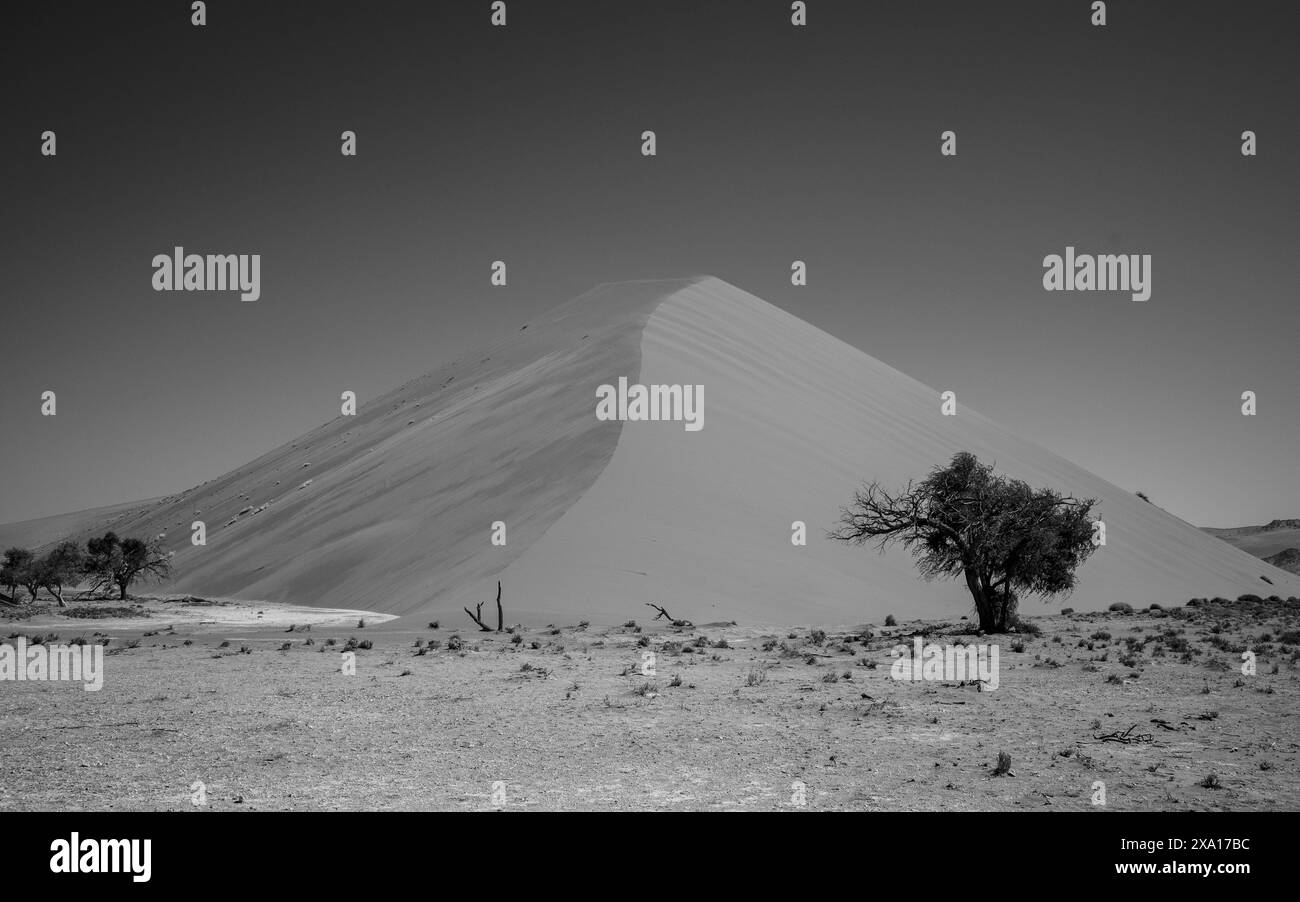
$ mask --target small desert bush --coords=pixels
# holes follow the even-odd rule
[[[1029,620],[1018,617],[1014,617],[1011,624],[1014,631],[1025,634],[1036,636],[1041,635],[1042,631],[1040,627],[1035,623]]]
[[[1108,608],[1109,611],[1117,613],[1128,614],[1133,613],[1133,607],[1129,604],[1125,602],[1113,602]]]

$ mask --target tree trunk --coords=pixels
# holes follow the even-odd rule
[[[119,585],[119,592],[120,590],[119,600],[126,600],[127,596],[127,590],[128,582],[120,582]]]
[[[1012,593],[1009,584],[1004,586],[1001,595],[996,596],[997,616],[999,626],[998,632],[1007,632],[1012,624],[1012,620],[1016,612],[1016,596]]]
[[[55,595],[59,607],[66,607],[66,604],[63,598],[61,586],[56,589],[50,589],[51,593]]]
[[[989,593],[985,588],[985,582],[974,572],[970,569],[963,569],[968,588],[972,595],[979,620],[980,628],[985,633],[999,632],[995,608]]]

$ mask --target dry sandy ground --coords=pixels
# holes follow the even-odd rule
[[[890,679],[890,647],[924,629],[939,643],[969,628],[959,620],[831,630],[825,639],[806,626],[771,633],[722,624],[678,631],[642,619],[644,627],[525,629],[518,636],[465,630],[463,620],[417,631],[395,623],[299,628],[183,622],[164,609],[130,630],[67,618],[54,629],[61,641],[110,632],[103,691],[50,683],[0,683],[0,809],[192,809],[191,785],[202,780],[210,809],[793,809],[800,781],[808,810],[1093,810],[1094,781],[1105,781],[1108,810],[1295,809],[1300,806],[1300,733],[1296,726],[1300,613],[1293,603],[1231,603],[1136,614],[1079,614],[1035,618],[1042,635],[993,639],[1001,645],[1000,687],[994,692],[950,683],[904,683]],[[342,674],[340,650],[351,636],[374,644],[356,651],[356,676]],[[5,634],[50,634],[42,619],[8,623]],[[1241,649],[1248,645],[1258,653],[1258,676],[1240,675]],[[1146,740],[1125,745],[1096,738],[1133,727]],[[1011,755],[1011,775],[992,774],[1000,750]],[[656,654],[655,676],[638,672],[647,649]],[[1213,773],[1218,788],[1201,785]]]

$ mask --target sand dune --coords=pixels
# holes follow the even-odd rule
[[[35,547],[44,546],[58,541],[69,534],[88,532],[99,534],[114,528],[116,523],[138,513],[160,499],[153,499],[95,508],[15,523],[0,525],[0,548],[7,548],[17,544]]]
[[[507,618],[529,622],[585,618],[597,623],[649,617],[648,600],[696,621],[845,623],[965,612],[970,600],[960,584],[920,582],[908,556],[843,547],[821,537],[857,484],[867,478],[901,485],[966,448],[1019,478],[1099,499],[1109,541],[1084,567],[1071,607],[1097,609],[1114,602],[1178,604],[1193,596],[1300,593],[1300,579],[1270,566],[1003,429],[962,405],[956,417],[941,417],[938,392],[720,279],[706,278],[603,285],[523,328],[504,342],[412,381],[225,476],[119,517],[113,527],[128,535],[166,532],[179,575],[171,591],[464,619],[460,606],[491,598],[498,577],[505,581]],[[673,422],[600,422],[594,415],[597,387],[624,376],[632,382],[705,385],[704,428],[694,433]],[[198,517],[208,524],[208,546],[191,548],[188,524]],[[791,545],[791,522],[807,522],[808,546]],[[507,546],[489,543],[494,520],[507,523]]]
[[[611,600],[643,599],[665,602],[675,615],[705,620],[844,622],[906,612],[939,615],[964,610],[970,602],[962,585],[919,582],[910,557],[839,546],[819,538],[860,479],[874,477],[899,486],[965,448],[1021,479],[1099,499],[1109,541],[1082,569],[1080,588],[1067,603],[1080,610],[1102,608],[1114,601],[1176,603],[1201,595],[1297,594],[1296,578],[1260,562],[1038,446],[1019,439],[964,406],[955,417],[940,416],[939,393],[763,301],[714,278],[674,293],[651,316],[642,336],[641,382],[695,382],[707,386],[706,427],[693,435],[665,422],[625,424],[616,454],[589,491],[504,573],[507,586],[526,586],[542,608],[600,610]],[[807,548],[790,544],[791,521],[804,520],[811,531]]]

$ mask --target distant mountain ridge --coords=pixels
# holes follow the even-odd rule
[[[1292,573],[1300,574],[1300,548],[1293,548],[1286,549],[1263,559],[1269,563],[1279,568]]]
[[[1300,529],[1300,518],[1292,519],[1275,519],[1264,525],[1248,526],[1225,528],[1203,527],[1204,530],[1220,537],[1240,535],[1255,535],[1260,533],[1271,532],[1283,529]]]
[[[1237,548],[1271,563],[1276,556],[1300,549],[1300,518],[1273,519],[1264,525],[1223,528],[1203,527],[1204,531],[1221,539]],[[1278,566],[1293,573],[1300,572],[1288,566]]]

